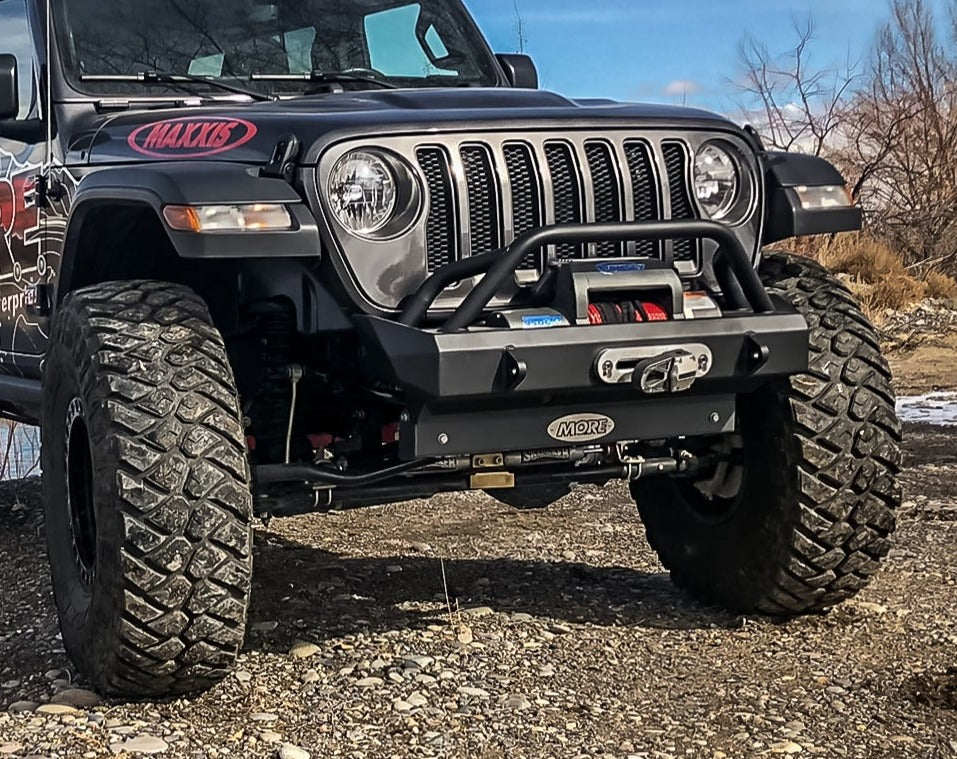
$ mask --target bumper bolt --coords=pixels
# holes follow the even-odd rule
[[[447,445],[449,442],[449,436],[445,433],[441,433],[438,437],[438,443],[443,446]]]
[[[716,424],[720,423],[721,419],[720,415],[716,412],[713,412],[710,417],[710,421],[714,424]]]

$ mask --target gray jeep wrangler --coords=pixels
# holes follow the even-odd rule
[[[743,612],[785,616],[827,609],[863,588],[888,550],[899,497],[900,431],[888,369],[873,329],[845,287],[812,261],[763,249],[792,236],[835,233],[861,227],[838,172],[822,159],[766,151],[753,131],[701,110],[564,98],[538,89],[534,65],[523,55],[493,55],[460,0],[140,0],[0,0],[0,414],[41,426],[46,531],[63,643],[78,668],[102,693],[138,697],[195,693],[225,676],[243,643],[252,568],[252,520],[377,504],[449,491],[482,490],[517,508],[544,507],[580,483],[628,482],[651,543],[678,583],[703,601]]]

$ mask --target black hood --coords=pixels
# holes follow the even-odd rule
[[[118,115],[99,117],[71,141],[74,150],[83,150],[85,161],[96,164],[137,161],[202,159],[260,163],[268,159],[280,137],[292,132],[307,147],[340,131],[400,132],[484,130],[520,131],[530,128],[564,130],[576,128],[598,131],[609,128],[713,129],[738,131],[728,120],[709,112],[685,108],[591,100],[571,100],[553,93],[533,90],[463,88],[371,91],[358,93],[333,93],[265,103],[240,103],[188,108],[126,111]],[[305,154],[311,162],[316,156]]]

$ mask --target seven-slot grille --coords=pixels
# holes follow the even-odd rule
[[[657,148],[640,137],[575,141],[562,139],[485,141],[471,141],[453,145],[422,145],[415,152],[425,182],[429,208],[426,226],[429,271],[433,271],[450,261],[500,248],[527,231],[548,224],[594,222],[649,221],[667,218],[688,219],[696,217],[688,180],[689,154],[684,142],[666,141]],[[676,261],[696,262],[699,249],[694,240],[677,240],[673,246],[650,241],[620,244],[603,241],[593,245],[561,244],[551,254],[562,260],[598,257],[644,256],[655,257],[672,254]],[[523,269],[543,269],[548,250],[529,255],[522,264]]]

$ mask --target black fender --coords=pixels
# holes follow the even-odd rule
[[[768,152],[761,155],[765,176],[765,182],[768,198],[762,241],[764,245],[794,237],[856,231],[862,229],[863,217],[861,209],[852,205],[829,209],[805,209],[796,191],[797,187],[846,187],[846,181],[839,171],[828,161],[817,156],[780,152]]]
[[[260,177],[257,168],[242,165],[207,162],[171,162],[106,168],[92,172],[81,179],[74,192],[65,234],[59,288],[60,293],[69,293],[76,270],[82,232],[91,212],[104,207],[124,207],[137,206],[151,208],[177,256],[184,259],[315,258],[321,254],[321,242],[316,220],[295,189],[284,180]],[[171,230],[164,220],[162,210],[165,205],[224,205],[277,202],[286,205],[294,221],[294,229],[288,231],[200,234]]]

